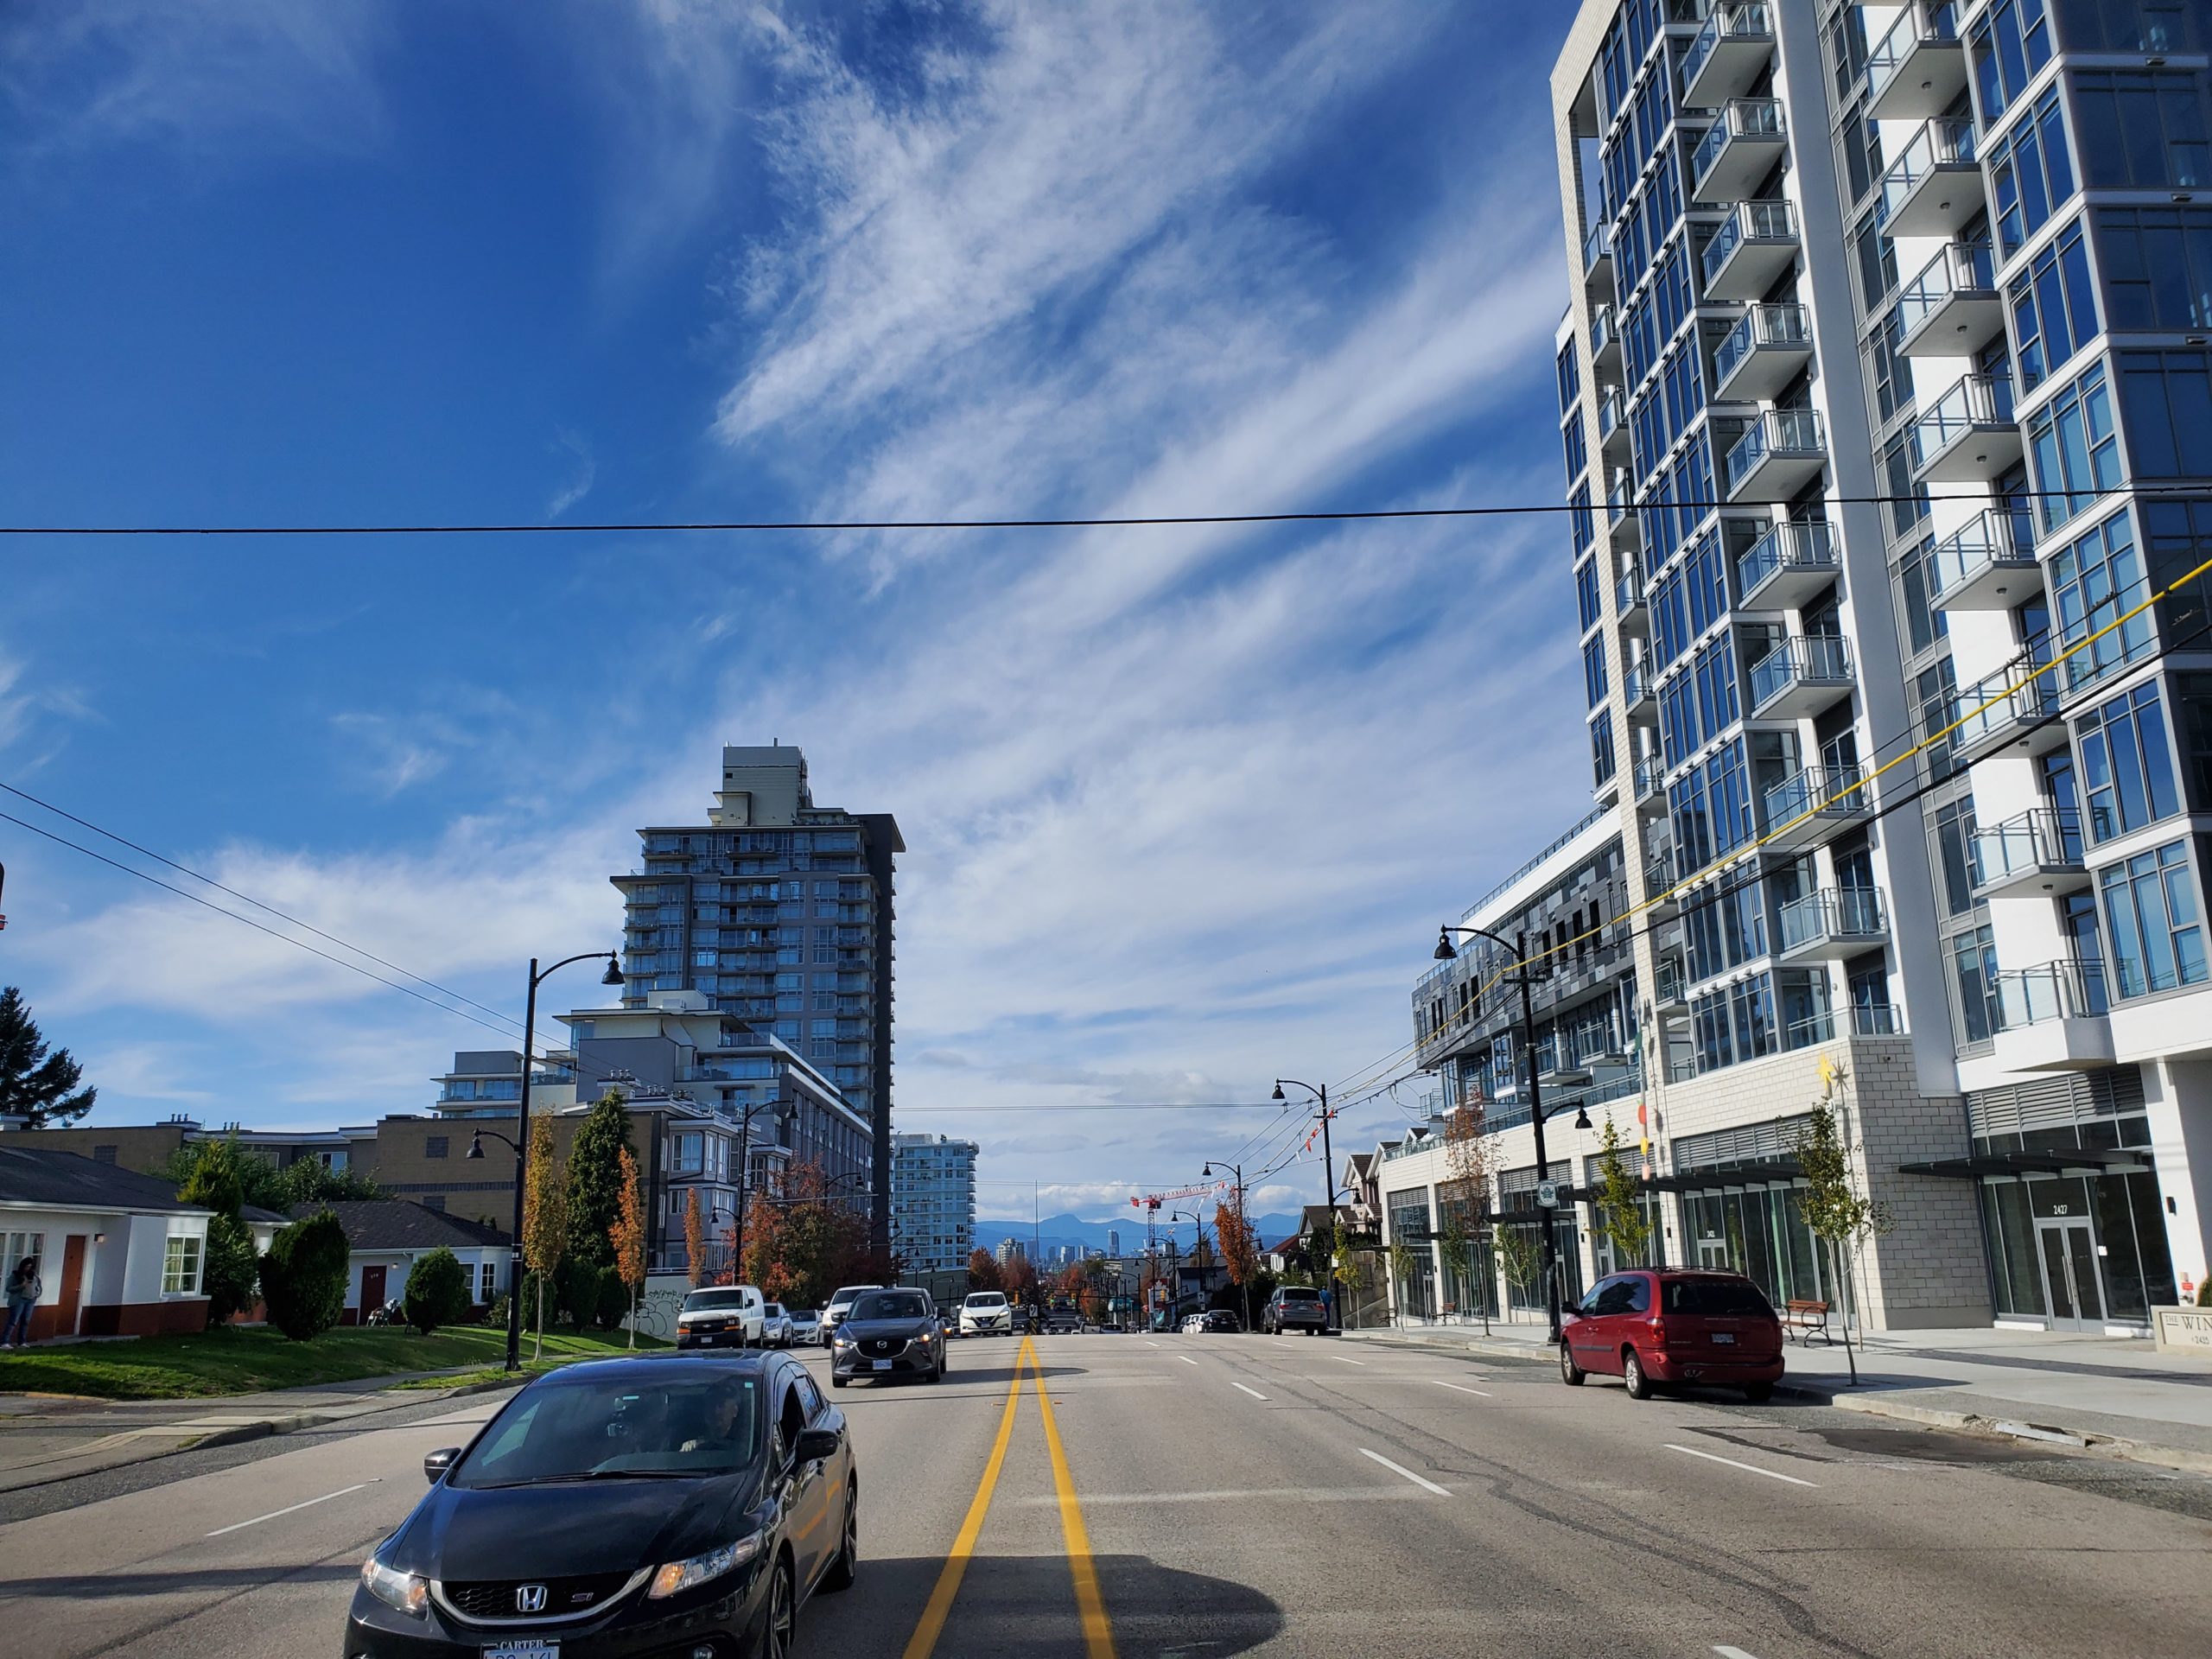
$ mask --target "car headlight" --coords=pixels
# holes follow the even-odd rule
[[[760,1533],[753,1533],[720,1548],[685,1560],[664,1563],[655,1571],[648,1592],[648,1599],[666,1599],[717,1578],[753,1560],[759,1552],[761,1540]]]
[[[853,1339],[849,1336],[840,1330],[833,1338],[833,1344],[838,1346],[851,1346]]]
[[[360,1583],[370,1593],[396,1610],[418,1617],[425,1612],[429,1598],[429,1582],[422,1576],[397,1570],[384,1564],[373,1554],[364,1561],[360,1573]]]

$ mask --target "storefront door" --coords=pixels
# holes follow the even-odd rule
[[[2101,1330],[2105,1322],[2104,1300],[2094,1241],[2089,1221],[2083,1219],[2038,1219],[2037,1232],[2050,1326],[2054,1329]]]

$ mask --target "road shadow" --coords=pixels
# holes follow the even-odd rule
[[[325,1562],[289,1568],[263,1566],[127,1571],[24,1578],[0,1576],[0,1602],[14,1599],[108,1599],[249,1590],[278,1581],[289,1584],[324,1582],[351,1586],[359,1579],[359,1563]]]
[[[1138,1555],[1105,1554],[1093,1557],[1101,1597],[1119,1651],[1128,1656],[1189,1654],[1216,1659],[1255,1649],[1281,1634],[1287,1622],[1279,1605],[1264,1593],[1236,1582],[1173,1567]],[[938,1656],[988,1655],[995,1659],[1084,1659],[1086,1650],[1067,1560],[1053,1554],[978,1556],[971,1560],[934,1652]],[[834,1652],[842,1659],[893,1659],[903,1653],[944,1565],[938,1557],[864,1560],[858,1585],[849,1593],[814,1598],[801,1615],[800,1645],[805,1650]]]

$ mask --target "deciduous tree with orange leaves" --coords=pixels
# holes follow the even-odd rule
[[[609,1230],[616,1272],[628,1292],[631,1306],[628,1346],[635,1348],[637,1303],[646,1277],[645,1237],[646,1228],[637,1164],[627,1145],[619,1148],[619,1179],[616,1215]],[[697,1202],[696,1191],[691,1200],[692,1213],[696,1216]]]
[[[684,1219],[684,1234],[690,1283],[696,1288],[704,1283],[708,1273],[706,1230],[698,1188],[694,1187],[689,1192]]]

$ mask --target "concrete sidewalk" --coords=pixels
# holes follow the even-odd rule
[[[2212,1473],[2212,1362],[2157,1351],[2147,1341],[1974,1327],[1872,1334],[1858,1339],[1858,1384],[1853,1384],[1843,1346],[1789,1344],[1783,1392],[1827,1403],[1945,1427],[2059,1436],[2132,1458]],[[1487,1338],[1478,1325],[1427,1325],[1345,1332],[1353,1340],[1446,1348],[1550,1363],[1554,1356],[1541,1323],[1493,1324]]]
[[[0,1493],[43,1484],[188,1450],[316,1428],[454,1396],[512,1385],[505,1379],[436,1388],[393,1389],[393,1382],[444,1375],[417,1372],[308,1388],[190,1400],[123,1401],[13,1395],[0,1395]]]

